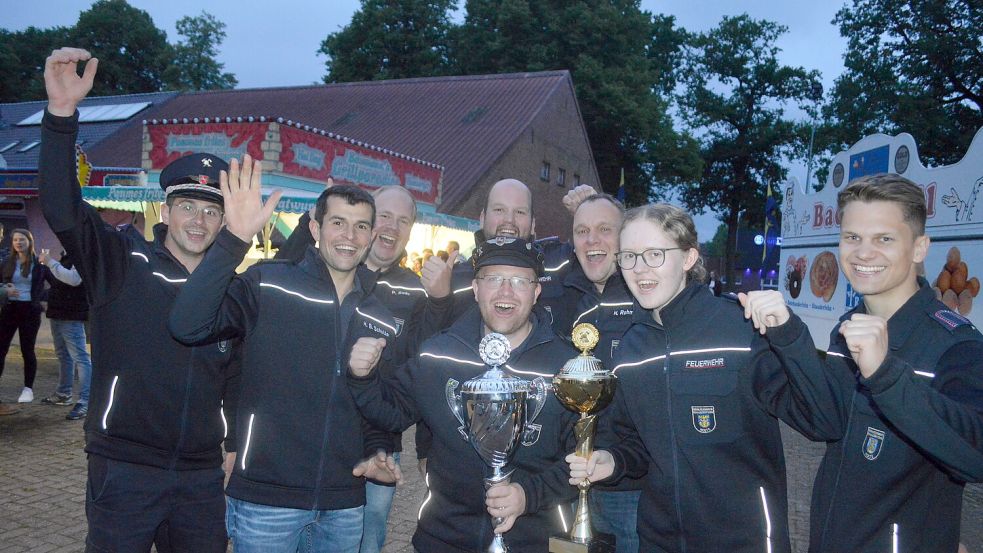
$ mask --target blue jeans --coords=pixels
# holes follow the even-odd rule
[[[57,390],[58,394],[70,396],[72,392],[75,375],[77,369],[79,381],[79,403],[84,405],[88,404],[92,368],[90,356],[86,348],[86,337],[84,323],[80,321],[49,319],[56,354],[60,362],[60,381]]]
[[[396,487],[377,484],[366,480],[366,502],[364,516],[364,525],[359,553],[379,553],[385,543],[388,516],[391,508]],[[400,453],[396,451],[393,455],[397,465],[400,461]]]
[[[616,539],[616,553],[639,553],[639,540],[637,532],[637,512],[641,490],[627,491],[614,491],[592,490],[589,496],[589,504],[593,525],[597,531],[614,535]]]
[[[237,553],[357,553],[362,533],[364,506],[334,510],[307,510],[263,505],[227,497],[226,525],[228,534]]]

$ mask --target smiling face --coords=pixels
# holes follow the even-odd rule
[[[215,213],[222,214],[222,207],[219,203],[177,196],[161,207],[161,220],[169,227],[164,242],[165,247],[191,271],[214,241],[222,225],[222,216],[214,217]]]
[[[11,246],[13,251],[18,254],[29,255],[33,248],[32,241],[30,237],[18,231],[14,231],[11,235]]]
[[[587,278],[602,292],[607,279],[617,270],[615,255],[619,249],[619,234],[622,218],[621,210],[608,201],[599,200],[582,203],[578,208],[574,216],[573,227],[573,242],[577,258]]]
[[[481,226],[486,238],[501,236],[529,240],[535,230],[531,204],[532,198],[528,187],[520,181],[513,179],[507,179],[495,183],[490,191],[485,209],[481,213],[479,219]]]
[[[839,247],[840,264],[845,275],[854,289],[863,295],[870,312],[878,314],[891,314],[903,305],[917,290],[917,264],[924,260],[928,250],[929,240],[927,236],[915,236],[915,232],[905,220],[902,209],[898,203],[887,201],[853,201],[842,209],[841,229]]]
[[[364,260],[372,239],[373,232],[371,204],[361,202],[351,205],[342,196],[328,196],[322,225],[312,220],[310,224],[310,231],[317,240],[319,251],[333,277],[344,275],[352,272]]]
[[[402,189],[387,189],[375,196],[376,211],[375,228],[375,238],[366,261],[367,266],[374,270],[386,269],[398,262],[409,240],[415,217],[415,209],[413,199]]]
[[[695,265],[699,257],[698,251],[694,249],[685,250],[673,249],[665,252],[665,262],[658,268],[649,267],[642,258],[642,252],[651,248],[678,248],[677,244],[669,237],[658,224],[640,217],[626,223],[620,233],[620,250],[636,253],[635,266],[631,269],[621,269],[624,278],[632,294],[643,308],[655,310],[656,317],[659,310],[673,299],[685,288],[687,281],[687,271]]]
[[[489,332],[497,332],[507,336],[514,348],[525,339],[532,327],[530,316],[532,309],[538,298],[541,290],[534,269],[504,265],[490,265],[479,269],[476,279],[472,281],[475,297],[485,326]],[[516,290],[508,279],[512,277],[520,277],[532,282],[525,290]],[[502,276],[506,278],[498,288],[483,278],[492,275]]]

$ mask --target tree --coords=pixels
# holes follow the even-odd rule
[[[447,69],[447,35],[451,25],[447,12],[456,6],[455,0],[362,0],[362,6],[353,16],[352,21],[343,30],[327,35],[318,52],[327,56],[325,83],[408,78],[446,74]]]
[[[892,134],[908,131],[918,140],[920,157],[934,163],[952,163],[961,158],[976,132],[983,124],[983,51],[980,40],[980,30],[983,26],[983,5],[977,0],[853,0],[852,5],[842,8],[833,19],[849,42],[845,60],[846,71],[836,81],[831,101],[823,111],[829,122],[818,135],[829,152],[833,153],[850,146],[864,136],[877,132]]]
[[[739,222],[752,226],[762,226],[764,213],[766,184],[779,182],[785,178],[786,170],[782,165],[783,158],[792,154],[796,144],[801,138],[801,129],[793,122],[785,118],[783,106],[792,101],[816,100],[814,91],[819,89],[819,72],[779,65],[777,57],[779,49],[774,43],[788,29],[772,22],[757,20],[742,16],[724,18],[716,28],[690,37],[683,75],[685,91],[678,99],[683,117],[698,136],[704,167],[703,174],[697,181],[682,187],[679,192],[682,200],[690,209],[700,213],[707,207],[714,209],[728,229],[725,260],[728,284],[733,282],[737,230]]]
[[[0,29],[0,102],[15,102],[45,99],[45,93],[42,77],[45,61],[52,50],[67,43],[70,29],[66,27],[55,27],[47,29],[39,29],[35,27],[30,27],[22,31],[12,32]]]
[[[148,13],[131,6],[124,0],[98,0],[86,11],[81,13],[77,23],[70,33],[70,44],[89,50],[99,61],[99,76],[93,88],[91,96],[154,92],[164,89],[164,73],[173,60],[174,52],[166,37],[166,33],[156,27]]]
[[[217,62],[218,48],[226,37],[225,24],[203,10],[198,17],[184,16],[176,22],[177,33],[185,39],[174,46],[174,62],[165,72],[165,78],[170,88],[186,91],[195,91],[234,88],[238,81],[232,73],[223,73],[224,64]]]
[[[624,169],[628,204],[644,203],[660,195],[660,184],[682,178],[694,178],[701,171],[695,143],[688,137],[677,133],[667,112],[684,33],[675,26],[674,18],[641,11],[638,0],[615,0],[594,3],[585,0],[467,0],[465,22],[454,30],[451,37],[452,57],[457,73],[470,74],[570,69],[603,189],[615,192]]]
[[[728,227],[724,224],[719,224],[712,239],[701,244],[701,251],[705,257],[721,257],[725,256],[726,250],[726,245],[728,233]]]

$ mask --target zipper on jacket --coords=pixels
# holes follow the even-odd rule
[[[663,327],[666,338],[666,346],[664,362],[664,373],[666,389],[668,422],[671,442],[673,469],[674,502],[679,533],[680,550],[684,553],[686,552],[686,541],[683,529],[683,524],[680,499],[679,478],[679,469],[678,452],[672,407],[672,392],[669,373],[671,356],[671,345],[668,330]]]
[[[189,405],[191,400],[192,386],[192,381],[195,370],[195,358],[198,348],[191,348],[190,356],[186,372],[186,380],[185,393],[181,417],[180,432],[175,447],[171,461],[171,469],[175,468],[179,460],[182,447],[186,437],[188,422]]]
[[[857,399],[857,393],[855,389],[851,397],[850,407],[847,424],[843,438],[840,442],[842,446],[840,459],[836,468],[836,476],[833,485],[833,489],[825,515],[820,536],[820,542],[818,545],[820,550],[825,547],[831,518],[833,514],[835,501],[837,495],[839,490],[839,481],[846,458],[847,454],[846,447],[852,429],[855,410],[855,403]]]
[[[103,430],[108,430],[108,418],[111,410],[114,404],[116,390],[119,378],[119,375],[115,375],[111,384],[110,395],[107,406],[104,412],[102,419],[102,426]]]
[[[312,504],[314,509],[320,509],[318,498],[323,478],[324,467],[326,454],[330,449],[328,446],[328,441],[330,430],[330,420],[332,405],[334,405],[333,398],[336,387],[336,378],[329,378],[328,381],[327,399],[326,403],[328,406],[325,411],[324,422],[324,427],[317,474],[315,479],[314,492]],[[335,325],[335,343],[343,346],[343,351],[347,350],[341,340],[339,335],[341,302],[340,299],[334,311]],[[343,376],[340,358],[341,357],[336,350],[335,355],[335,375]],[[364,449],[364,437],[363,435],[361,447]]]

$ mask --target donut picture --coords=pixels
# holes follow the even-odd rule
[[[810,287],[812,292],[817,298],[821,298],[826,302],[830,301],[836,289],[839,272],[839,268],[834,254],[829,251],[824,251],[816,256],[810,269]]]
[[[786,281],[786,288],[793,299],[798,298],[801,292],[802,286],[808,262],[805,256],[797,258],[790,256],[785,267]]]
[[[980,288],[979,278],[975,276],[970,277],[967,263],[958,247],[953,247],[947,252],[946,261],[933,285],[937,298],[953,310],[963,315],[968,315],[972,311],[973,299],[979,294]]]

